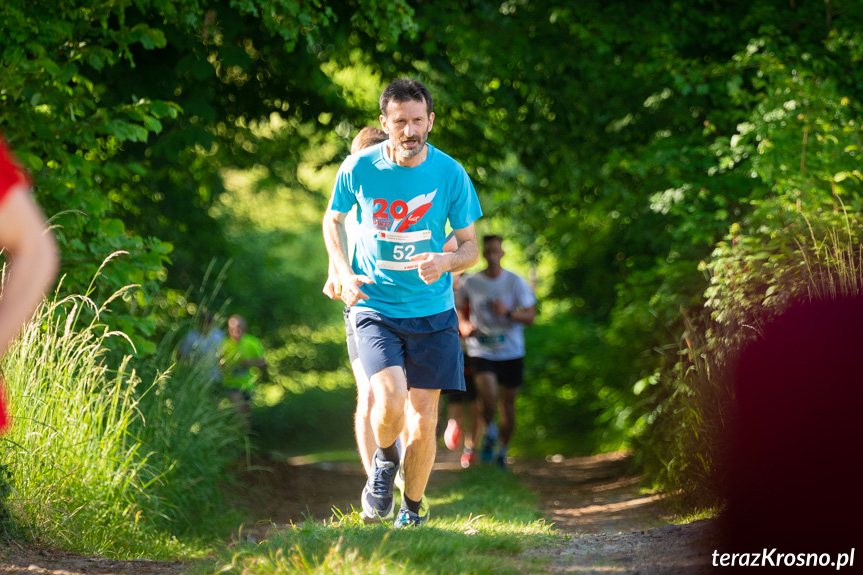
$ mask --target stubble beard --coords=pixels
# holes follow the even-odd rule
[[[391,137],[391,143],[397,155],[403,159],[410,159],[415,157],[424,149],[427,139],[427,132],[420,137],[419,136],[406,140],[396,140]],[[418,145],[412,149],[405,148],[402,143],[405,141],[417,141]]]

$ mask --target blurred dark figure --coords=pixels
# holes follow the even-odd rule
[[[849,553],[858,546],[855,566],[863,565],[863,493],[861,487],[863,427],[863,298],[797,303],[767,327],[762,339],[744,348],[734,374],[737,411],[730,438],[730,455],[726,471],[727,509],[721,521],[727,551],[742,553],[777,548],[777,552],[798,554]]]
[[[199,365],[202,370],[207,373],[212,383],[221,387],[223,377],[219,366],[221,350],[226,336],[223,330],[216,325],[214,314],[208,311],[201,311],[197,319],[197,326],[186,333],[177,348],[177,355],[179,360],[190,365]]]

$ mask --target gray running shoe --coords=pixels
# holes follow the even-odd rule
[[[421,506],[419,513],[415,513],[403,507],[399,511],[394,524],[394,528],[398,529],[401,528],[420,526],[428,520],[429,516],[429,508],[424,495],[423,497],[423,503]]]
[[[395,487],[399,489],[401,497],[401,501],[404,501],[405,498],[404,493],[405,489],[404,466],[403,460],[400,464],[399,469],[394,481]],[[420,515],[424,513],[423,509],[427,510],[429,504],[424,493],[421,500],[421,511]]]
[[[373,522],[392,518],[394,505],[393,490],[394,479],[400,467],[398,463],[384,460],[375,456],[373,459],[372,472],[363,490],[361,503],[362,507],[361,517],[367,522]]]

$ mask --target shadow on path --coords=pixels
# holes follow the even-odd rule
[[[663,495],[642,491],[639,478],[628,473],[629,460],[625,453],[619,452],[588,457],[550,459],[545,461],[516,463],[512,470],[525,484],[538,493],[545,514],[565,535],[555,544],[528,552],[526,556],[548,559],[548,573],[637,573],[643,575],[697,574],[713,571],[710,562],[716,536],[715,524],[711,519],[682,525],[669,524],[671,517],[663,505]]]

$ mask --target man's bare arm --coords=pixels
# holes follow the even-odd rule
[[[330,261],[335,268],[341,287],[341,299],[349,306],[356,304],[360,299],[369,300],[368,296],[359,287],[372,282],[371,278],[354,274],[347,257],[347,235],[345,227],[346,214],[335,210],[327,210],[323,222],[323,234]]]
[[[447,253],[425,253],[412,256],[411,261],[421,262],[418,271],[421,279],[427,284],[431,284],[438,280],[445,272],[457,272],[462,271],[474,265],[479,257],[479,253],[474,224],[470,224],[467,228],[453,230],[458,246],[455,251]]]
[[[528,307],[511,310],[508,315],[510,321],[521,323],[528,326],[533,325],[536,315],[536,307],[533,305]]]
[[[323,231],[324,239],[330,262],[334,265],[336,273],[340,275],[352,273],[347,257],[347,235],[345,227],[345,222],[346,214],[333,210],[327,210],[324,217],[323,224]]]
[[[322,291],[326,295],[331,299],[336,300],[340,299],[342,290],[338,272],[332,259],[329,257],[328,266],[328,276]],[[337,226],[337,231],[341,246],[341,250],[347,262],[348,259],[347,249],[348,243],[346,229],[344,223],[344,217],[340,217],[341,222]]]
[[[478,242],[476,236],[475,227],[472,222],[468,227],[460,229],[453,230],[458,244],[458,249],[454,252],[447,254],[450,259],[447,271],[452,272],[458,272],[463,271],[473,266],[478,261],[479,256]]]
[[[29,319],[56,276],[59,263],[59,257],[54,236],[46,230],[45,218],[24,184],[10,192],[0,207],[0,245],[11,258],[11,269],[0,302],[0,357],[4,353],[11,340]]]

